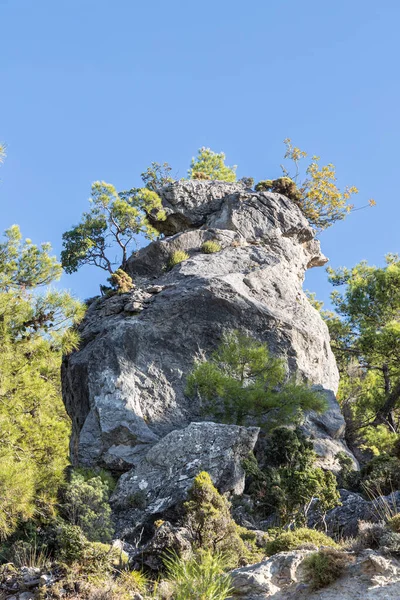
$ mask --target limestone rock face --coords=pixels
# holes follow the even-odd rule
[[[255,446],[259,431],[258,427],[244,427],[207,422],[192,423],[186,428],[173,431],[165,436],[161,441],[152,446],[130,471],[121,476],[111,500],[116,518],[118,533],[124,538],[132,534],[130,526],[138,527],[152,516],[162,514],[168,509],[175,506],[183,501],[197,474],[202,471],[207,471],[215,484],[222,493],[228,492],[238,494],[243,493],[245,482],[245,475],[242,463]]]
[[[398,600],[400,585],[400,564],[396,558],[392,557],[386,558],[378,553],[368,549],[356,557],[348,553],[348,566],[337,580],[328,586],[314,592],[306,578],[302,563],[313,550],[297,550],[277,554],[262,562],[235,570],[231,573],[234,591],[233,597],[242,600],[265,600],[269,598],[275,600],[352,600],[356,599],[371,600]]]
[[[102,466],[117,472],[125,472],[139,464],[150,448],[171,432],[203,419],[198,404],[185,395],[186,378],[197,355],[207,354],[217,346],[224,330],[239,329],[268,344],[271,352],[286,359],[288,372],[321,387],[326,393],[330,409],[325,415],[308,415],[305,428],[314,438],[316,449],[326,467],[334,466],[334,454],[343,448],[344,421],[334,396],[338,383],[338,371],[330,348],[327,327],[302,290],[305,270],[326,262],[307,220],[292,202],[279,194],[254,192],[237,183],[192,181],[171,183],[160,191],[168,220],[155,224],[160,230],[171,236],[155,241],[132,256],[127,269],[136,286],[132,293],[97,299],[90,306],[80,329],[82,341],[80,350],[65,358],[63,366],[63,396],[73,427],[71,454],[73,464]],[[185,250],[190,258],[168,270],[170,253],[178,249]],[[205,240],[217,240],[222,250],[211,255],[202,253],[201,247]]]

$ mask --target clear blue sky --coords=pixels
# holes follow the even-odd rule
[[[352,265],[363,258],[380,265],[386,252],[398,252],[400,223],[399,180],[400,97],[398,33],[400,18],[399,1],[339,0],[328,2],[313,0],[219,0],[196,2],[154,0],[150,2],[90,0],[0,0],[1,49],[0,54],[0,140],[6,142],[9,155],[0,173],[1,230],[16,222],[35,242],[50,241],[58,254],[62,233],[77,221],[86,207],[92,181],[102,179],[121,189],[140,184],[140,173],[153,161],[167,161],[184,177],[192,155],[203,145],[226,152],[228,164],[238,164],[238,175],[254,176],[256,180],[278,176],[286,136],[303,148],[336,165],[340,183],[359,186],[359,204],[373,197],[379,203],[375,209],[357,212],[321,236],[322,248],[333,266]],[[63,277],[62,284],[83,298],[94,295],[105,276],[94,268],[86,268],[76,275]],[[326,300],[329,290],[324,269],[313,269],[307,278],[307,286]]]

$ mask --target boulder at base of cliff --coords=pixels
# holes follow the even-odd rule
[[[151,448],[132,470],[121,476],[111,500],[115,512],[118,535],[125,538],[130,535],[148,520],[162,514],[168,509],[179,504],[183,501],[197,474],[206,470],[221,493],[229,492],[240,495],[244,490],[245,476],[242,462],[254,448],[259,432],[259,428],[220,424],[209,422],[193,423],[186,428],[171,432]]]
[[[327,586],[314,591],[311,584],[307,579],[303,566],[303,560],[314,551],[309,549],[281,553],[274,555],[270,558],[257,564],[237,569],[231,572],[234,592],[233,597],[238,600],[356,600],[400,600],[400,563],[395,557],[383,557],[378,553],[371,550],[366,550],[356,557],[351,553],[347,553],[348,559],[348,565],[338,579]]]

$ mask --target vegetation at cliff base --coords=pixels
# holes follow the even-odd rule
[[[340,500],[336,479],[332,472],[322,469],[315,464],[317,457],[312,444],[302,432],[300,428],[292,429],[285,427],[278,427],[272,431],[266,442],[261,465],[252,453],[243,464],[247,474],[247,481],[246,490],[254,500],[254,509],[261,519],[275,517],[276,524],[282,527],[304,526],[307,522],[308,515],[314,500],[318,497],[318,510],[323,517],[329,509],[333,508],[339,504]]]
[[[70,327],[81,319],[84,313],[83,305],[66,292],[48,288],[40,293],[40,287],[47,286],[61,276],[61,267],[52,255],[49,244],[37,246],[29,240],[23,241],[19,228],[14,226],[5,232],[4,240],[0,244],[0,462],[0,537],[4,538],[12,533],[20,522],[53,510],[63,473],[68,463],[68,447],[70,427],[61,398],[59,370],[62,352],[69,352],[76,348],[79,340],[76,331]]]

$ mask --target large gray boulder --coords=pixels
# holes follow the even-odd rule
[[[277,554],[268,559],[256,564],[237,569],[231,572],[233,590],[232,599],[251,600],[351,600],[359,599],[366,600],[398,600],[400,596],[400,563],[395,557],[385,557],[371,550],[367,550],[356,556],[352,553],[343,553],[342,556],[348,564],[344,566],[343,572],[337,579],[327,586],[314,591],[304,568],[304,559],[317,549],[309,549],[302,549]]]
[[[121,476],[111,500],[115,512],[119,536],[126,537],[141,524],[179,504],[184,500],[197,474],[202,471],[207,471],[215,484],[222,493],[242,494],[245,483],[245,474],[242,464],[254,447],[260,430],[255,427],[245,427],[207,422],[192,423],[186,428],[173,431],[165,436],[161,441],[151,447],[132,469]]]
[[[81,348],[64,359],[63,368],[63,397],[72,422],[71,459],[73,463],[89,466],[99,465],[117,472],[129,471],[146,454],[149,448],[171,432],[203,419],[199,405],[185,394],[186,378],[199,354],[207,354],[217,346],[224,330],[239,329],[268,344],[271,351],[285,360],[288,372],[323,388],[329,402],[329,411],[324,415],[309,414],[304,427],[312,437],[323,465],[335,468],[334,454],[343,449],[344,421],[335,398],[338,382],[338,371],[330,348],[327,327],[316,310],[312,307],[302,289],[305,272],[308,268],[325,264],[326,260],[310,226],[296,205],[280,194],[251,192],[242,185],[219,182],[193,181],[172,183],[160,192],[168,216],[166,221],[154,225],[173,235],[150,244],[132,256],[127,269],[137,285],[133,293],[98,299],[92,303],[80,328]],[[169,271],[167,267],[171,252],[183,248],[191,257]],[[214,254],[203,254],[200,249],[203,242],[210,239],[217,240],[222,249]]]

